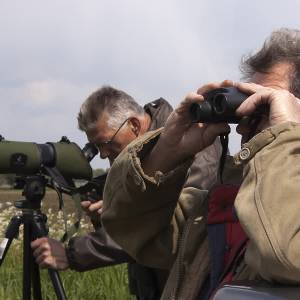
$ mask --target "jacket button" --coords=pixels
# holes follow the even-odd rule
[[[243,160],[247,160],[250,156],[251,153],[250,152],[249,148],[245,148],[241,149],[241,150],[239,154],[240,159]]]

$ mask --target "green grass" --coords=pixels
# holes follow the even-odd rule
[[[129,294],[128,285],[127,268],[125,264],[112,267],[108,267],[80,273],[72,270],[60,272],[60,274],[68,300],[92,300],[96,299],[111,300],[132,300],[136,298]],[[22,246],[22,230],[18,241],[14,240],[0,268],[0,300],[13,300],[22,299],[22,273],[23,264],[22,257],[23,253]],[[4,235],[4,233],[10,219],[16,212],[12,205],[7,202],[12,202],[20,197],[20,192],[8,191],[0,191],[0,220],[0,240]],[[57,201],[54,193],[47,193],[45,198],[44,209],[48,216],[48,226],[54,228],[57,235],[52,237],[57,238],[61,236],[64,229],[62,225],[63,221],[57,212]],[[55,293],[47,271],[48,270],[41,270],[41,282],[43,299],[56,299]],[[73,214],[73,206],[68,203],[68,214]],[[90,230],[88,224],[83,224],[84,230]]]
[[[86,272],[80,273],[73,271],[68,271],[60,272],[60,274],[67,297],[67,299],[85,300],[102,299],[108,300],[113,299],[129,299],[135,299],[129,295],[128,288],[127,269],[125,265],[119,265],[119,266],[104,268]],[[22,299],[22,251],[13,246],[11,246],[5,260],[0,268],[0,299],[13,300]],[[51,282],[49,278],[47,270],[42,270],[41,275],[42,295],[43,299],[56,299],[55,293]]]

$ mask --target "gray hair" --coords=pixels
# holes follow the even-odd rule
[[[123,91],[114,88],[110,86],[103,86],[103,87],[91,94],[84,102],[81,106],[80,110],[77,117],[79,130],[86,131],[93,129],[99,119],[104,113],[108,113],[109,117],[108,122],[108,126],[114,129],[117,129],[123,121],[128,118],[135,115],[140,115],[144,114],[144,109],[129,95]]]
[[[240,67],[244,79],[250,79],[256,72],[267,73],[269,69],[278,63],[285,62],[289,63],[294,70],[290,76],[290,91],[298,97],[300,96],[300,31],[295,29],[281,28],[281,29],[274,31],[266,41],[261,49],[253,55],[250,55],[243,58]]]

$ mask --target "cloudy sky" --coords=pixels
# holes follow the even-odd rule
[[[151,0],[108,0],[55,0],[33,1],[0,0],[0,133],[8,140],[33,141],[37,142],[58,141],[63,134],[81,146],[85,145],[85,135],[77,129],[76,115],[82,102],[94,90],[104,84],[109,84],[126,91],[142,104],[162,96],[176,106],[187,93],[208,82],[229,79],[238,80],[240,75],[238,66],[242,55],[247,54],[258,48],[273,29],[284,27],[300,28],[300,1],[294,0],[279,1],[269,0],[218,0]],[[239,144],[237,135],[232,135],[230,147],[232,152],[237,151]],[[106,167],[108,164],[98,159],[93,161],[93,166]]]

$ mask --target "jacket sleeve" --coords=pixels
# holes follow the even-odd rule
[[[244,179],[239,193],[236,199],[235,204],[238,216],[250,240],[245,255],[246,263],[261,275],[266,280],[284,283],[300,283],[300,163],[300,124],[290,123],[285,123],[277,125],[265,130],[257,135],[244,146],[235,159],[239,162],[247,162],[244,171]]]
[[[159,131],[147,133],[147,134],[136,140],[124,151],[120,154],[110,170],[104,192],[104,203],[102,217],[103,224],[111,237],[134,258],[140,263],[151,267],[164,268],[170,268],[174,260],[177,249],[178,239],[187,218],[194,213],[195,205],[202,206],[207,192],[195,187],[183,187],[193,159],[188,160],[167,174],[157,171],[154,177],[147,176],[142,170],[140,160],[155,144]]]
[[[219,138],[217,138],[213,144],[197,154],[191,166],[190,167],[187,179],[183,187],[192,187],[203,190],[208,190],[217,182],[218,178],[218,171],[221,154],[222,150],[221,145]]]
[[[71,269],[78,271],[84,271],[91,270],[96,268],[110,266],[127,262],[133,261],[133,259],[114,242],[107,234],[103,228],[100,228],[93,232],[85,235],[72,238],[66,248],[66,252],[69,263]]]

